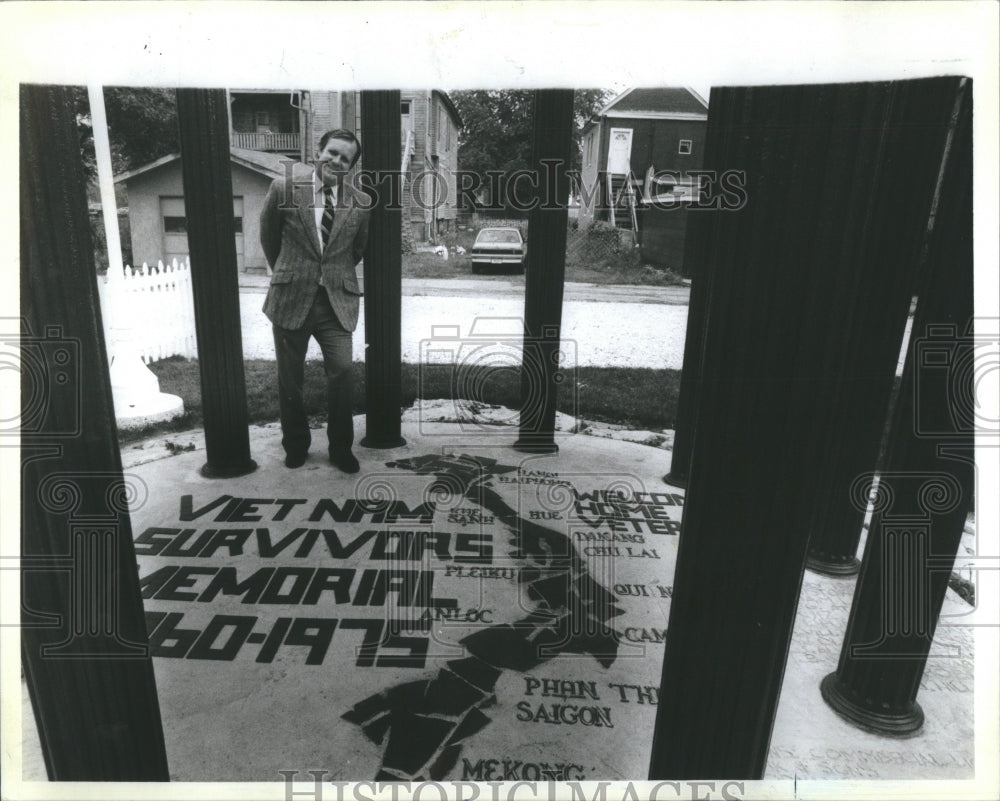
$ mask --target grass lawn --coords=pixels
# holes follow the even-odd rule
[[[640,368],[614,368],[578,367],[560,387],[557,406],[559,411],[590,420],[624,424],[632,428],[657,430],[674,426],[681,371]],[[518,409],[520,402],[520,376],[512,370],[497,370],[495,375],[483,380],[481,374],[470,381],[447,365],[422,365],[402,364],[402,405],[408,408],[418,396],[428,399],[454,398],[454,386],[477,386],[482,396],[468,399]],[[173,357],[148,365],[160,381],[160,390],[183,398],[186,412],[182,418],[141,430],[120,432],[120,442],[129,443],[161,431],[177,431],[202,425],[202,413],[198,360]],[[256,423],[278,420],[278,410],[275,361],[247,360],[245,366],[249,420]],[[321,361],[308,361],[305,370],[305,398],[308,413],[325,419],[325,382]],[[365,371],[363,363],[355,363],[355,413],[364,413]]]

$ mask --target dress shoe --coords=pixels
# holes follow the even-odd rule
[[[329,453],[330,462],[344,473],[353,474],[359,472],[360,468],[359,462],[349,449],[341,449],[337,450],[331,450]]]
[[[305,463],[307,454],[305,453],[297,454],[299,453],[290,453],[286,455],[285,462],[285,466],[289,468],[296,468],[300,467]]]

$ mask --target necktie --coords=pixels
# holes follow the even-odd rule
[[[324,210],[321,222],[322,238],[322,243],[324,250],[328,243],[334,220],[334,204],[332,188],[328,186],[324,188]]]

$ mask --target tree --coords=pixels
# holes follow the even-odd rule
[[[151,88],[105,87],[104,96],[110,141],[113,171],[118,173],[132,169],[166,155],[179,151],[175,96],[173,90]],[[74,92],[75,108],[85,167],[90,176],[95,175],[91,118],[87,91],[81,87]]]
[[[484,177],[488,171],[499,171],[506,177],[516,170],[529,168],[531,159],[533,94],[532,90],[475,90],[454,92],[450,95],[462,118],[463,127],[459,134],[458,166],[461,171],[472,171]],[[609,89],[576,90],[574,98],[574,113],[576,124],[574,136],[574,161],[570,168],[579,169],[581,158],[581,133],[583,126],[604,104],[613,95]]]
[[[574,95],[574,115],[576,123],[576,128],[574,134],[574,160],[573,169],[582,169],[582,131],[585,124],[591,119],[597,115],[600,110],[615,94],[612,90],[602,89],[595,89],[581,90],[577,89]]]
[[[179,150],[175,98],[173,90],[146,88],[106,87],[104,91],[105,108],[108,124],[113,173],[117,174],[137,167]],[[93,201],[98,200],[96,157],[88,90],[77,86],[72,93],[83,166],[89,183],[88,196]],[[107,269],[109,262],[103,222],[99,214],[91,213],[90,220],[95,250],[95,259],[100,270]],[[121,247],[126,263],[132,263],[131,244],[128,228],[129,217],[119,214]],[[119,185],[116,189],[119,206],[124,202],[124,188]]]
[[[104,90],[113,160],[117,159],[115,171],[129,170],[166,155],[179,152],[178,128],[175,92],[169,89],[110,87]]]

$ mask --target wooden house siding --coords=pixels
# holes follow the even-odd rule
[[[439,188],[448,190],[441,198],[441,202],[437,210],[438,221],[453,220],[457,217],[457,195],[455,175],[457,168],[457,127],[449,111],[439,97],[432,95],[436,109],[435,149],[434,154],[438,157],[437,170],[444,182],[439,182]]]
[[[595,207],[598,197],[597,193],[598,189],[597,185],[599,166],[602,156],[602,151],[600,146],[602,129],[601,125],[595,125],[584,135],[583,146],[581,176],[581,185],[574,188],[580,195],[581,204],[579,214],[580,224],[587,224],[593,220]]]
[[[642,254],[645,262],[664,268],[668,268],[687,277],[691,277],[691,265],[685,266],[683,258],[688,214],[705,212],[690,211],[686,204],[680,204],[675,207],[667,209],[643,209],[639,211],[642,236]]]
[[[340,117],[337,99],[337,93],[325,92],[313,92],[311,96],[312,106],[312,114],[310,122],[309,143],[306,156],[313,159],[318,151],[319,140],[324,132],[333,128],[339,127]]]
[[[401,94],[401,100],[409,100],[411,104],[411,116],[414,134],[414,148],[408,167],[404,200],[406,207],[403,217],[411,224],[413,233],[419,239],[424,239],[425,212],[414,199],[414,178],[429,168],[429,157],[428,126],[430,97],[428,92],[405,92]]]
[[[438,95],[430,91],[403,91],[400,100],[410,102],[410,117],[414,135],[413,150],[407,169],[406,185],[403,193],[404,219],[410,226],[411,232],[416,239],[423,240],[436,236],[436,227],[442,222],[449,223],[457,217],[457,192],[454,175],[457,170],[457,126],[448,108]],[[435,185],[441,190],[447,188],[447,194],[441,197],[438,208],[430,208],[435,198]],[[433,177],[434,171],[442,177],[439,181]]]
[[[600,168],[606,170],[608,137],[611,128],[623,128],[632,130],[631,171],[639,181],[643,180],[646,171],[651,164],[658,170],[675,170],[681,172],[693,169],[700,169],[702,162],[705,121],[658,119],[635,119],[608,117],[603,123],[604,158]],[[679,154],[679,143],[683,138],[692,141],[691,155]]]

